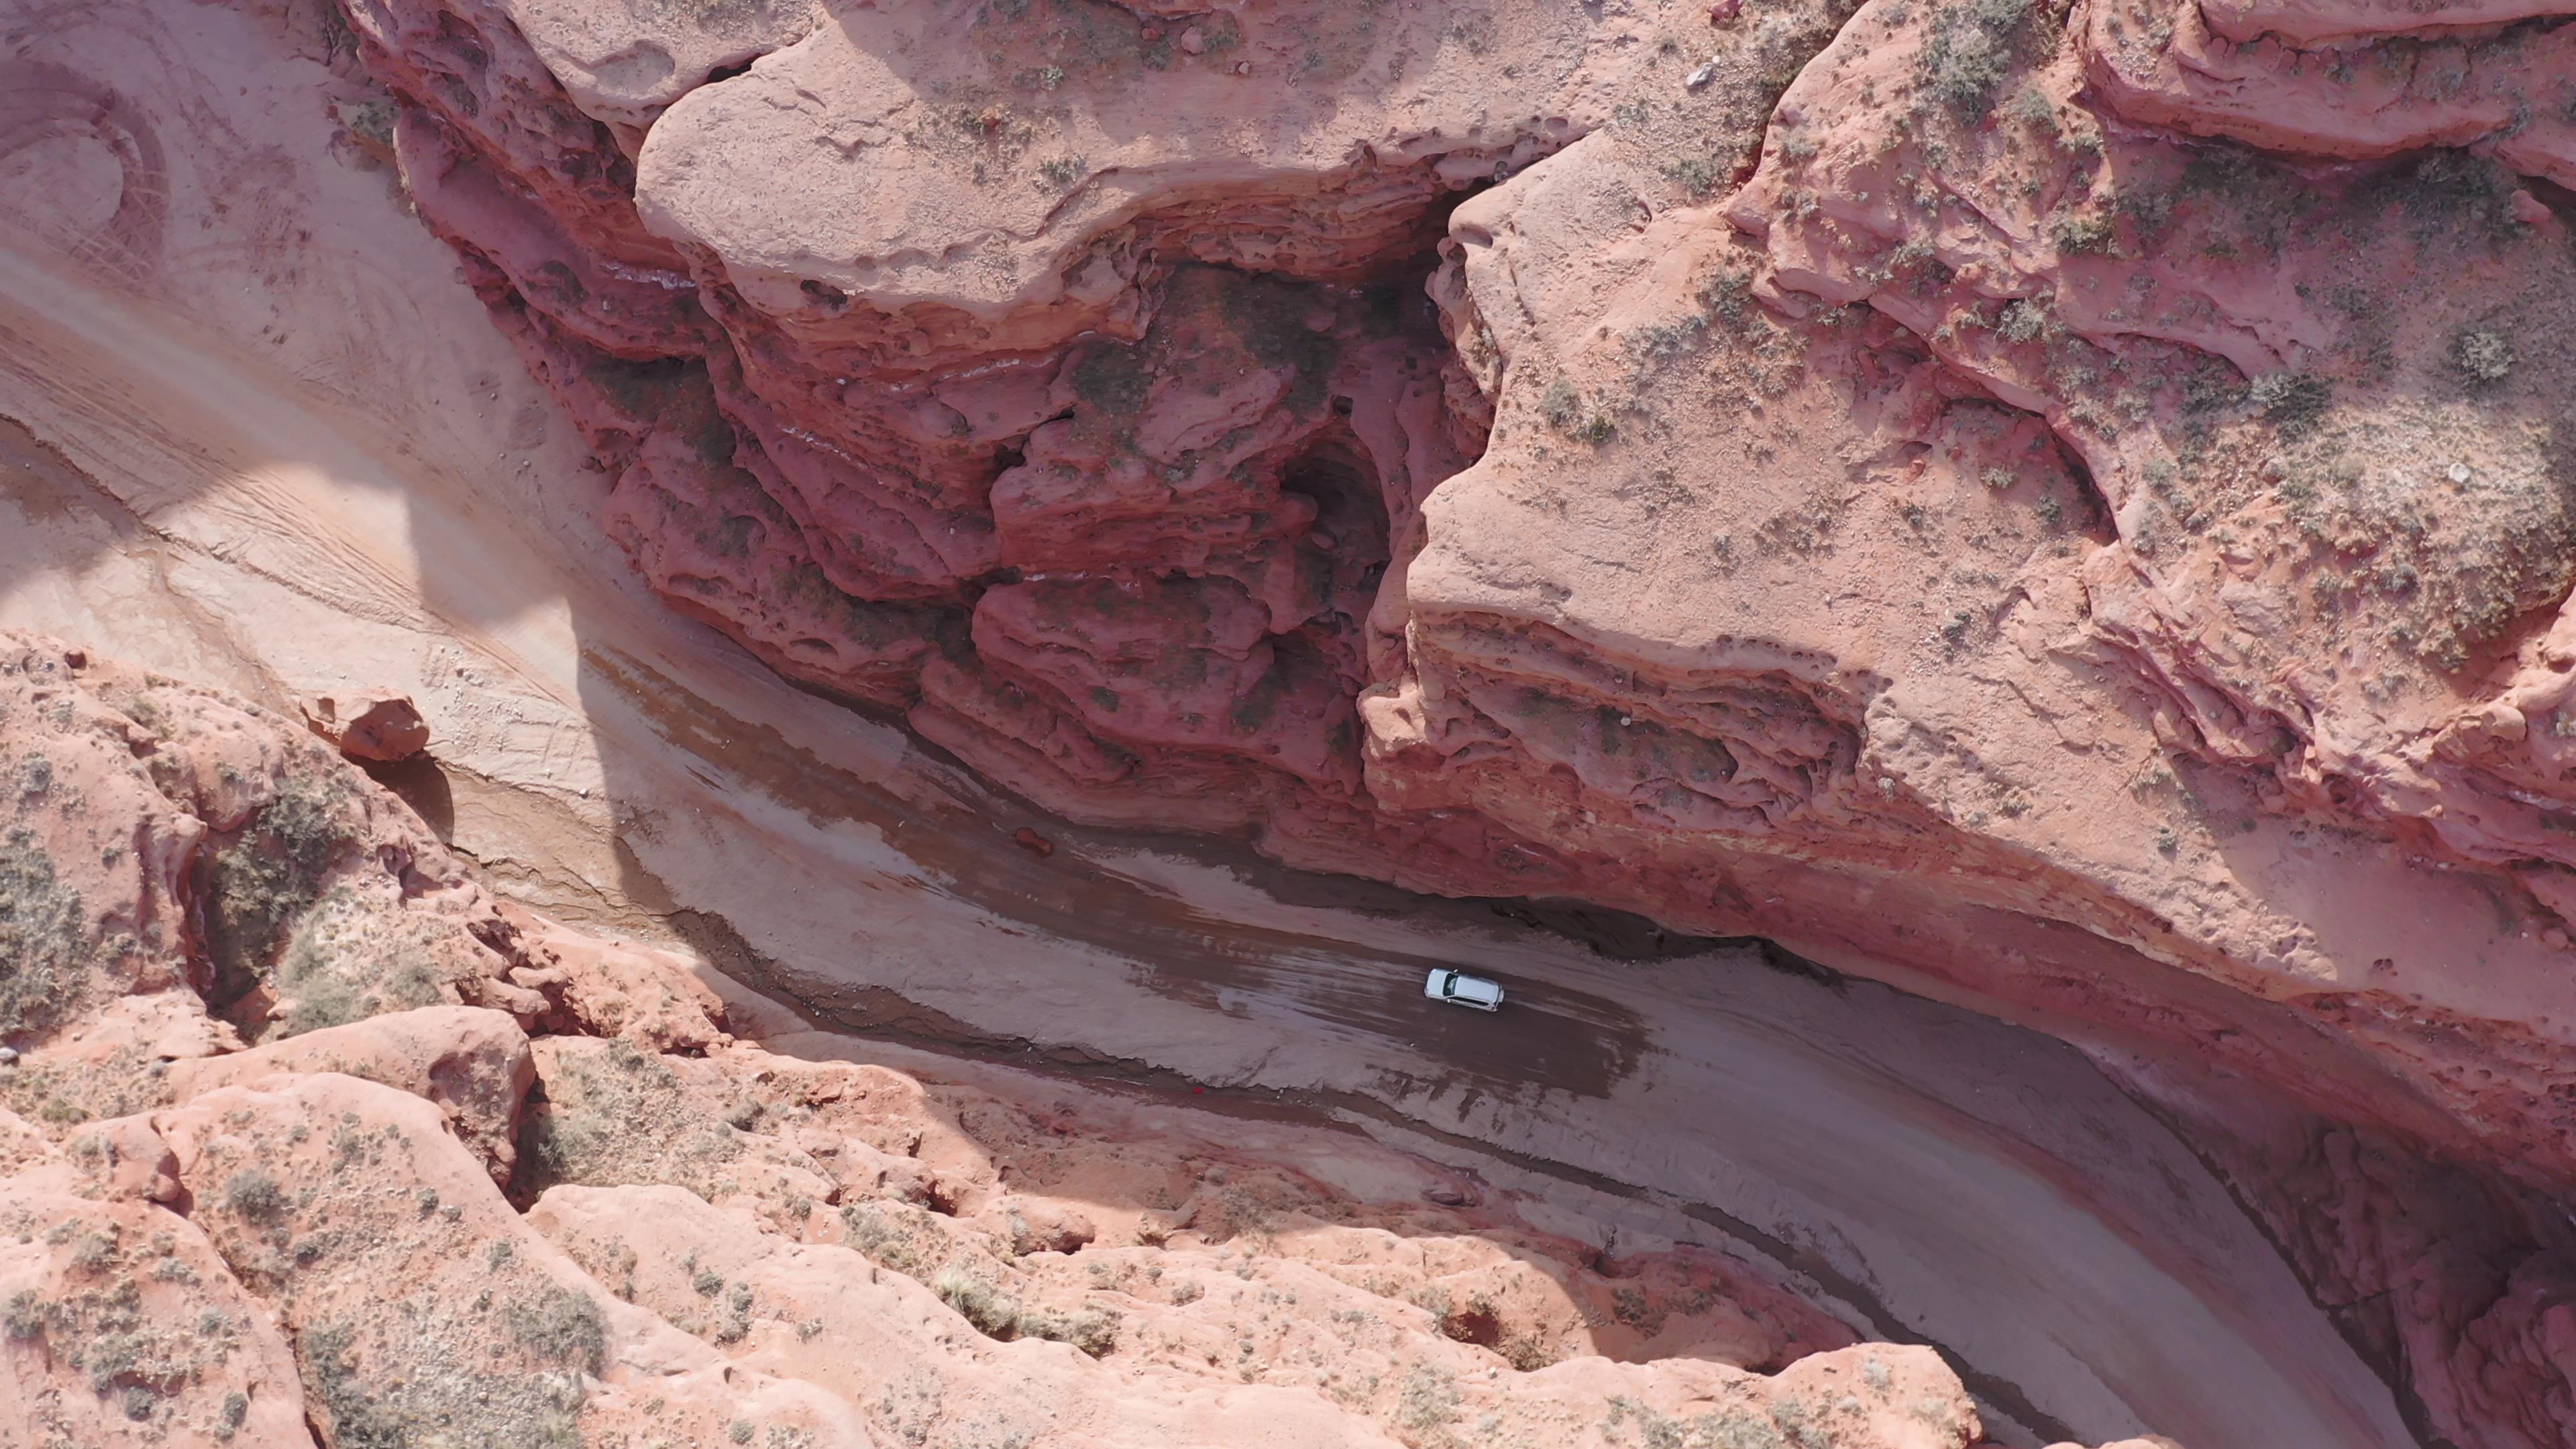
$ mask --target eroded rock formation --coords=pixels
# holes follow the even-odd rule
[[[1237,833],[1280,860],[1454,894],[1582,897],[1703,934],[1763,933],[1816,958],[2019,1015],[2125,1059],[2132,1046],[2193,1065],[2137,1076],[2187,1117],[2246,1080],[2363,1139],[2472,1174],[2477,1266],[2434,1306],[2394,1307],[2358,1217],[2323,1204],[2408,1198],[2334,1150],[2249,1146],[2249,1195],[2311,1163],[2340,1185],[2274,1204],[2434,1432],[2468,1443],[2537,1443],[2568,1418],[2561,1199],[2576,1188],[2567,772],[2571,510],[2567,32],[2534,7],[2126,4],[1163,6],[1056,0],[716,7],[700,23],[644,6],[353,0],[349,21],[402,108],[394,140],[413,199],[594,444],[610,527],[660,593],[799,680],[884,710],[993,778],[1078,820]]]
[[[1043,1445],[1595,1443],[1607,1426],[1642,1443],[1830,1441],[1854,1449],[1962,1449],[1982,1441],[1975,1407],[1933,1350],[1871,1342],[1731,1257],[1685,1247],[1607,1255],[1522,1221],[1516,1198],[1350,1134],[1003,1072],[981,1087],[894,1069],[663,952],[582,936],[513,908],[504,917],[402,804],[279,715],[14,633],[0,658],[1,924],[14,968],[0,1084],[0,1435],[31,1444],[305,1446],[663,1442],[805,1447],[986,1440]]]

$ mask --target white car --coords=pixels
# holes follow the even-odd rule
[[[1467,975],[1450,968],[1437,968],[1430,971],[1423,992],[1431,999],[1487,1011],[1497,1011],[1505,997],[1504,989],[1493,980]]]

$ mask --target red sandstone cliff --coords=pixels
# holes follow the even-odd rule
[[[13,632],[0,635],[0,960],[0,1195],[0,1443],[325,1449],[424,1444],[688,1443],[839,1449],[984,1436],[1027,1445],[1596,1443],[1605,1424],[1644,1443],[1829,1441],[1853,1449],[1967,1449],[1983,1440],[1975,1407],[1935,1351],[1868,1341],[1732,1257],[1687,1248],[1606,1256],[1524,1220],[1520,1200],[1349,1133],[997,1070],[963,1082],[880,1064],[870,1043],[828,1035],[664,952],[584,936],[490,899],[404,805],[289,721],[234,698]]]
[[[883,710],[1011,789],[1075,818],[1240,834],[1279,859],[1450,893],[1584,897],[1701,933],[1764,933],[1820,959],[2015,1014],[2115,1054],[2140,1043],[2276,1089],[2345,1129],[2243,1134],[2248,1184],[2313,1181],[2272,1208],[2282,1234],[2460,1442],[2541,1443],[2569,1419],[2563,1226],[2544,1202],[2575,1189],[2562,703],[2576,660],[2557,616],[2569,593],[2567,59],[2552,17],[2525,8],[2085,5],[1170,7],[1058,2],[714,7],[685,23],[649,6],[357,2],[348,20],[402,107],[393,142],[422,219],[461,249],[496,317],[581,425],[609,476],[608,524],[661,594],[799,680]],[[2414,1223],[2473,1195],[2476,1244],[2407,1301]],[[2341,1131],[2452,1165],[2375,1174]],[[2201,1111],[2203,1085],[2155,1082],[2177,1112]]]

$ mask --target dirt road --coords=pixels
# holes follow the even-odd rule
[[[1685,1237],[1765,1259],[1870,1331],[1940,1344],[2003,1418],[2096,1441],[2151,1427],[2198,1449],[2405,1445],[2386,1387],[2370,1375],[2187,1148],[2063,1044],[1872,986],[1807,980],[1734,948],[1622,962],[1472,907],[1282,874],[1216,853],[1071,829],[993,796],[895,731],[798,692],[646,597],[589,521],[598,480],[431,243],[335,134],[331,81],[292,11],[0,2],[59,104],[21,85],[0,121],[0,279],[0,459],[0,619],[263,696],[377,680],[414,692],[438,729],[442,772],[410,783],[431,818],[516,894],[592,924],[688,937],[832,1021],[976,1041],[988,1054],[1065,1057],[1303,1103],[1542,1199],[1567,1233],[1634,1247]],[[1421,968],[1463,962],[1509,985],[1514,1007],[1490,1019],[1421,1000]],[[1011,843],[1024,825],[1056,842],[1043,859]]]

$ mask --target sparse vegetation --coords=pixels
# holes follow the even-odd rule
[[[1727,171],[1714,159],[1703,156],[1689,156],[1667,164],[1664,174],[1694,200],[1707,198],[1729,179]]]
[[[954,1266],[942,1271],[931,1285],[936,1294],[980,1332],[995,1339],[1038,1338],[1066,1342],[1095,1358],[1105,1356],[1115,1348],[1119,1316],[1109,1309],[1088,1304],[1071,1315],[1024,1308],[1017,1299],[972,1269]]]
[[[1456,1418],[1462,1402],[1453,1377],[1445,1368],[1417,1361],[1408,1368],[1395,1412],[1396,1423],[1401,1427],[1420,1434],[1442,1429]]]
[[[334,1449],[407,1449],[444,1441],[450,1424],[472,1423],[483,1442],[539,1449],[581,1449],[580,1408],[585,1395],[578,1362],[559,1369],[531,1369],[512,1364],[507,1354],[473,1342],[467,1322],[411,1324],[404,1353],[375,1372],[357,1356],[359,1330],[347,1323],[322,1323],[296,1336],[295,1347],[310,1404],[320,1409]]]
[[[2054,132],[2057,128],[2056,109],[2045,93],[2034,86],[2025,86],[2015,96],[2009,107],[2009,113],[2016,122],[2035,130]]]
[[[678,1077],[660,1059],[619,1040],[558,1053],[546,1083],[546,1100],[533,1104],[521,1133],[522,1165],[538,1188],[565,1181],[604,1186],[644,1182],[674,1182],[708,1196],[719,1196],[715,1178],[743,1151],[741,1134],[724,1123],[710,1104],[693,1103]]]
[[[1559,378],[1550,385],[1539,401],[1539,413],[1549,426],[1567,437],[1596,444],[1607,440],[1615,432],[1616,422],[1605,412],[1589,406],[1581,393],[1567,379]]]
[[[0,840],[0,1038],[51,1026],[85,995],[86,980],[82,968],[86,945],[85,915],[80,895],[59,883],[51,856],[31,831],[16,827]]]
[[[1970,0],[1943,8],[1933,20],[1918,61],[1920,82],[1931,95],[1963,117],[1976,115],[1989,106],[2015,61],[2014,50],[2034,11],[2028,0]]]
[[[2080,211],[2059,216],[2050,225],[2050,241],[2060,252],[2074,254],[2113,255],[2117,253],[2115,221],[2111,214],[2099,211]]]
[[[352,847],[341,817],[348,786],[328,765],[282,777],[274,797],[236,838],[213,849],[208,885],[207,945],[220,973],[219,994],[227,998],[242,993],[269,970],[297,922],[319,899],[325,879]]]
[[[920,1209],[898,1204],[860,1204],[845,1205],[842,1211],[844,1240],[851,1248],[895,1271],[919,1278],[932,1264],[916,1243],[924,1225],[913,1220],[924,1216]]]
[[[2025,343],[2041,338],[2053,329],[2053,320],[2043,304],[2026,299],[2015,299],[2002,309],[1996,327],[1997,335],[2010,342]]]
[[[227,1209],[246,1218],[264,1221],[275,1217],[283,1211],[287,1201],[284,1190],[273,1176],[259,1168],[244,1168],[231,1174],[225,1181],[223,1200]]]
[[[598,1374],[605,1355],[605,1326],[599,1308],[587,1295],[556,1284],[547,1284],[533,1301],[513,1306],[508,1315],[513,1337],[540,1357],[586,1374]]]
[[[278,1026],[285,1036],[361,1020],[374,1015],[436,1004],[443,999],[434,963],[453,942],[457,927],[445,919],[388,912],[349,889],[334,889],[302,914],[270,975],[275,988],[291,1002]]]
[[[2270,374],[2256,380],[2247,388],[2246,400],[2287,438],[2299,437],[2314,429],[2322,420],[2332,402],[2332,386],[2323,379],[2302,371]]]
[[[2511,374],[2515,360],[2511,347],[2501,335],[2489,330],[2465,328],[2454,334],[2451,350],[2452,363],[2474,385],[2489,386],[2502,382]]]

